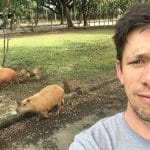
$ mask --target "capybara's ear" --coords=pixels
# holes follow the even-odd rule
[[[16,101],[18,105],[21,105],[21,102],[17,100]]]
[[[31,102],[30,101],[30,99],[27,99],[27,103]]]

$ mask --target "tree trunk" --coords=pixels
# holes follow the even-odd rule
[[[87,23],[87,17],[84,11],[83,16],[84,26],[85,26],[89,25]]]
[[[3,48],[3,54],[2,67],[5,65],[6,58],[9,47],[9,35],[7,35],[6,30],[7,29],[3,28],[3,34],[4,38],[2,39],[4,39]]]
[[[67,7],[66,8],[66,15],[68,27],[69,28],[73,27],[73,23],[72,22],[70,13]]]
[[[62,14],[60,20],[61,18],[61,20],[60,24],[63,25],[64,23],[64,18]]]
[[[87,26],[87,15],[88,17],[87,13],[88,15],[87,9],[88,11],[88,6],[87,2],[88,4],[87,0],[83,0],[82,3],[82,10],[83,16],[84,26]]]
[[[71,16],[69,10],[66,5],[66,2],[64,1],[62,1],[64,14],[66,16],[68,27],[69,28],[73,27],[73,22],[72,24]]]
[[[36,2],[37,4],[35,17],[35,25],[37,26],[39,22],[39,4],[38,0]]]

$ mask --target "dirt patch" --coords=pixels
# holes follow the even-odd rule
[[[50,84],[58,84],[63,87],[63,82],[62,80],[55,82],[57,81],[52,81],[47,78],[44,78],[38,82],[34,79],[31,79],[19,85],[15,83],[10,85],[1,85],[0,88],[0,94],[7,95],[9,96],[12,101],[20,101],[26,98],[39,91],[44,87]],[[75,87],[82,87],[80,88],[84,89],[95,86],[103,82],[104,81],[110,80],[110,79],[115,77],[115,72],[113,69],[112,71],[106,74],[99,76],[92,78],[94,77],[88,78],[86,78],[78,80],[68,80],[71,85]]]
[[[82,120],[87,116],[97,116],[99,119],[113,114],[117,112],[123,111],[126,107],[126,97],[124,93],[123,86],[122,88],[117,80],[113,82],[104,85],[97,90],[88,93],[84,95],[81,95],[77,98],[72,99],[65,102],[65,104],[60,111],[59,117],[54,109],[50,115],[50,119],[37,121],[36,118],[37,116],[35,115],[30,118],[27,116],[15,124],[14,124],[7,128],[0,130],[0,149],[4,150],[18,149],[15,147],[21,143],[26,147],[26,145],[37,144],[39,141],[43,149],[49,149],[60,150],[59,146],[57,140],[52,137],[55,131],[62,128],[64,129],[67,124],[72,125],[76,122]],[[13,85],[1,87],[1,91],[6,95],[9,94],[13,100],[17,99],[19,100],[28,96],[38,91],[48,83],[48,81],[44,80],[39,83],[35,82],[29,82],[25,84],[13,86]],[[85,87],[90,87],[99,83],[105,80],[109,80],[112,76],[111,75],[104,78],[98,78],[90,79],[82,81],[71,81],[71,83],[75,85],[80,83],[80,86]],[[89,127],[92,124],[84,123],[82,129]],[[59,83],[61,86],[62,84],[60,81]],[[71,141],[65,141],[69,143]],[[82,128],[79,126],[80,129],[78,131]],[[71,135],[72,137],[75,135]],[[70,133],[72,132],[67,131]],[[60,132],[63,133],[65,132]]]

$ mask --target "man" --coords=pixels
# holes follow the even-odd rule
[[[107,118],[102,119],[90,128],[82,132],[76,136],[74,142],[70,146],[69,150],[150,150],[150,4],[140,4],[130,8],[118,22],[116,26],[116,32],[114,38],[115,43],[117,51],[117,59],[116,63],[117,75],[120,81],[124,86],[125,91],[128,98],[128,102],[126,111]]]

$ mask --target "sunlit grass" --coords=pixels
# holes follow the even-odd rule
[[[75,79],[83,78],[91,76],[96,76],[100,74],[106,73],[114,68],[115,54],[114,46],[112,41],[113,31],[112,29],[97,29],[93,30],[77,30],[66,32],[51,33],[26,35],[11,37],[9,44],[10,44],[9,53],[8,51],[7,60],[5,66],[10,66],[16,69],[25,68],[31,68],[36,66],[40,68],[45,76],[49,76],[52,79],[56,80],[68,78],[71,79]],[[2,46],[4,40],[0,39],[0,64],[2,60]]]

